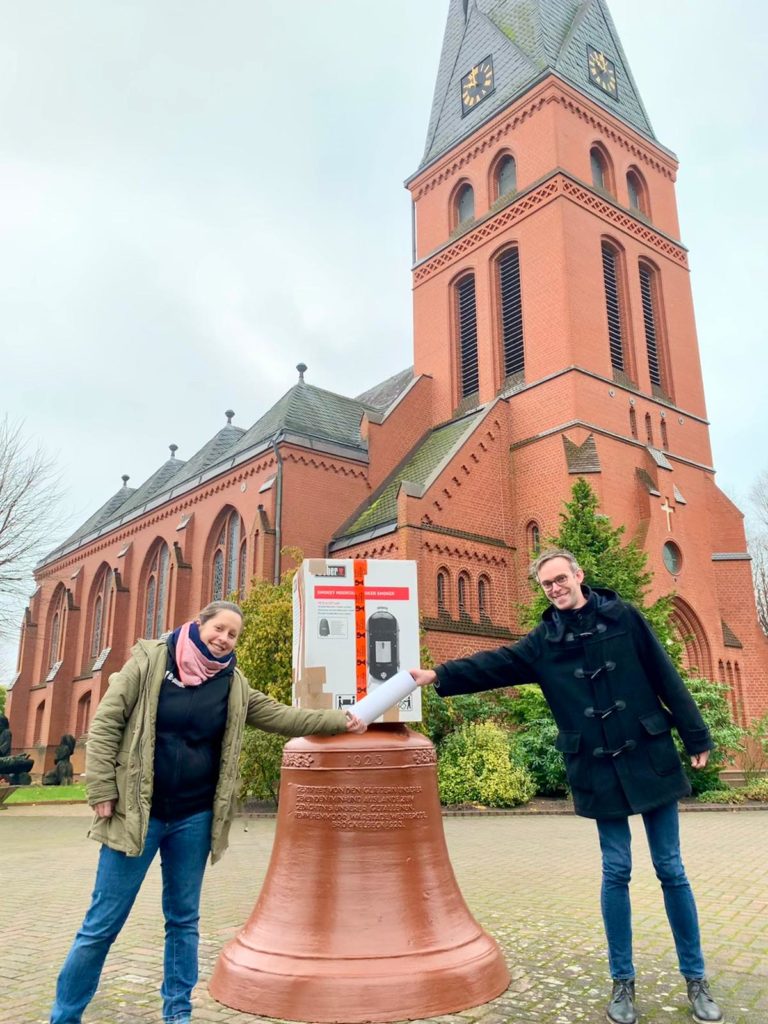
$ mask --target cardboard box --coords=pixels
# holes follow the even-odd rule
[[[306,559],[296,573],[293,588],[293,704],[305,708],[347,708],[400,670],[419,666],[420,649],[416,562],[401,560],[360,560]],[[421,690],[417,689],[396,707],[387,711],[379,722],[421,722]]]

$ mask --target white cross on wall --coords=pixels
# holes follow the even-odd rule
[[[671,506],[670,506],[668,497],[665,498],[665,503],[661,505],[661,509],[666,513],[667,519],[668,532],[671,532],[671,516],[676,510]]]

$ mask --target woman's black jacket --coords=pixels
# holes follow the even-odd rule
[[[674,726],[690,756],[712,748],[713,742],[699,710],[676,669],[641,614],[611,591],[583,587],[588,603],[576,612],[561,613],[550,606],[539,625],[516,644],[446,662],[437,668],[437,692],[443,697],[529,683],[539,683],[559,729],[556,746],[564,755],[576,813],[589,818],[613,818],[648,811],[688,795],[692,792],[670,732]]]

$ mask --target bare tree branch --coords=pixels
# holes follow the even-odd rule
[[[752,557],[752,568],[758,619],[763,632],[768,636],[768,470],[764,470],[759,476],[751,492],[752,519],[754,528],[749,531],[749,550]]]
[[[24,438],[21,426],[11,424],[6,416],[0,423],[0,639],[7,639],[17,634],[18,624],[12,611],[28,595],[33,583],[32,573],[35,563],[50,549],[59,497],[59,482],[52,461],[41,448],[32,446]]]

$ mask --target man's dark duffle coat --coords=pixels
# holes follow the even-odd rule
[[[690,756],[711,749],[713,744],[700,712],[680,676],[641,614],[611,591],[583,588],[588,603],[580,609],[563,613],[550,606],[539,625],[518,643],[444,663],[437,668],[437,692],[443,697],[529,683],[539,683],[559,729],[555,747],[564,754],[576,813],[589,818],[615,818],[651,810],[690,794],[691,790],[670,731],[675,726]]]

